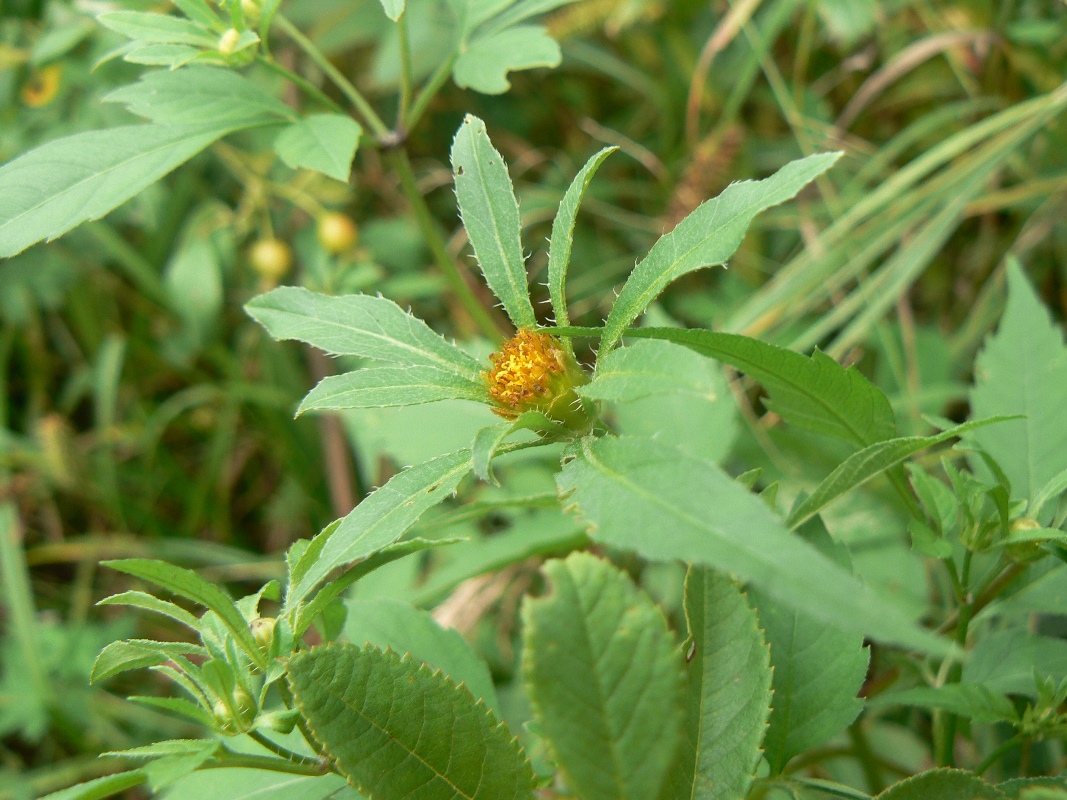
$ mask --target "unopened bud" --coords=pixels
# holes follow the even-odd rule
[[[240,38],[240,32],[233,28],[229,28],[219,37],[217,48],[220,53],[226,56],[233,54]]]

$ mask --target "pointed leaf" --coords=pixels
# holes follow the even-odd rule
[[[300,710],[341,771],[364,795],[383,800],[518,800],[532,797],[533,772],[515,738],[472,694],[440,672],[434,673],[418,661],[374,648],[361,649],[351,645],[331,645],[296,654],[288,663],[288,678]]]
[[[863,643],[863,636],[826,625],[822,620],[783,605],[761,589],[753,589],[752,598],[770,648],[774,698],[764,749],[772,773],[779,773],[793,756],[826,742],[851,724],[863,709],[863,701],[857,697],[868,670],[870,651]],[[847,549],[831,540],[821,522],[809,526],[807,539],[847,574],[852,574]]]
[[[476,35],[469,45],[458,57],[453,68],[453,79],[458,86],[486,94],[504,94],[511,86],[507,76],[509,72],[541,67],[557,67],[561,61],[561,51],[559,45],[543,27],[535,25],[519,25],[499,31]]]
[[[95,683],[126,671],[159,665],[176,658],[191,654],[206,655],[204,648],[194,644],[174,642],[159,642],[152,640],[131,639],[112,642],[105,647],[96,658],[90,676],[90,682]]]
[[[414,366],[410,367],[372,367],[325,378],[304,397],[297,411],[298,416],[308,411],[359,408],[405,406],[451,399],[459,399],[489,402],[484,382],[475,382],[466,376],[432,367]]]
[[[649,439],[607,437],[597,440],[583,440],[580,455],[569,462],[557,477],[558,489],[576,506],[594,541],[635,551],[650,560],[681,560],[729,571],[765,590],[783,604],[807,612],[829,626],[932,653],[946,653],[952,648],[949,642],[915,625],[904,612],[880,598],[845,570],[785,528],[784,524],[764,503],[712,463]]]
[[[627,337],[669,340],[731,365],[761,382],[770,394],[774,409],[790,424],[837,438],[859,447],[892,438],[896,432],[895,418],[887,396],[853,367],[845,368],[818,350],[810,357],[747,337],[710,331],[667,328],[644,328],[627,331]]]
[[[818,154],[789,163],[773,175],[763,180],[732,183],[716,198],[706,201],[679,223],[674,230],[660,238],[641,262],[637,264],[616,300],[606,323],[600,352],[606,353],[618,343],[630,325],[672,281],[696,269],[724,264],[739,247],[751,221],[762,211],[791,199],[805,186],[832,166],[842,154],[834,152]]]
[[[565,560],[548,561],[543,568],[551,582],[550,594],[524,603],[524,680],[535,714],[571,787],[583,800],[645,800],[656,797],[671,766],[681,728],[681,659],[662,613],[646,594],[636,588],[629,577],[605,561],[584,553],[574,553]]]
[[[459,632],[452,628],[442,628],[430,613],[398,600],[380,597],[365,599],[356,597],[345,601],[347,611],[344,634],[351,643],[361,647],[368,644],[381,649],[390,649],[401,655],[407,654],[434,670],[442,670],[453,682],[465,686],[476,699],[482,698],[491,710],[495,710],[499,704],[489,668]]]
[[[294,169],[311,169],[322,173],[339,181],[347,183],[349,179],[353,160],[362,132],[362,127],[350,117],[340,114],[323,113],[311,115],[290,125],[281,132],[275,142],[275,151],[288,166]]]
[[[472,446],[473,471],[478,478],[495,486],[499,485],[492,469],[492,461],[507,437],[520,430],[529,430],[547,433],[560,428],[560,424],[539,411],[526,411],[511,423],[502,423],[480,429],[476,434]]]
[[[397,22],[405,10],[406,0],[380,0],[386,14],[392,21]]]
[[[127,700],[147,706],[160,709],[173,715],[193,721],[205,727],[212,728],[216,725],[216,721],[210,713],[200,706],[182,698],[138,696],[129,696]]]
[[[508,315],[517,327],[533,328],[536,322],[527,284],[527,274],[521,246],[519,210],[506,164],[489,140],[484,122],[468,113],[456,134],[451,155],[460,214],[487,284],[501,302]]]
[[[197,125],[137,125],[83,133],[51,141],[0,167],[0,258],[13,256],[38,241],[54,239],[85,221],[103,216],[195,155],[216,140],[240,127],[230,123],[205,123]]]
[[[103,26],[135,40],[157,43],[171,43],[195,45],[211,49],[217,49],[218,37],[194,22],[174,16],[149,12],[127,11],[115,11],[99,15],[97,19]]]
[[[988,339],[975,364],[975,386],[971,394],[972,414],[979,418],[1002,414],[1023,414],[1025,418],[978,431],[971,436],[1002,468],[1011,482],[1012,498],[1030,500],[1052,479],[1067,467],[1067,416],[1064,412],[1063,398],[1067,397],[1067,350],[1062,329],[1054,323],[1017,263],[1013,261],[1008,268],[1008,302],[996,334]]]
[[[735,582],[705,567],[692,567],[686,576],[685,605],[691,643],[687,658],[686,719],[682,743],[660,800],[729,800],[746,797],[762,753],[760,747],[770,712],[772,676],[768,651],[756,614]]]
[[[929,771],[902,781],[890,787],[877,796],[876,800],[965,800],[1008,800],[1006,795],[971,772],[963,770],[943,768]]]
[[[186,124],[229,124],[244,126],[291,120],[296,116],[293,111],[247,78],[232,70],[205,66],[192,66],[175,70],[157,70],[145,73],[138,82],[115,90],[104,97],[104,101],[122,103],[133,113],[159,123]]]
[[[126,605],[158,613],[171,618],[195,630],[199,630],[199,620],[194,615],[177,605],[140,591],[127,591],[100,600],[96,605]]]
[[[548,274],[549,292],[555,318],[555,324],[563,326],[570,324],[566,300],[565,286],[572,248],[573,235],[577,214],[585,193],[593,177],[605,159],[619,148],[607,146],[591,157],[572,181],[560,203],[552,228],[549,251]]]
[[[897,438],[875,443],[852,455],[841,464],[801,503],[791,513],[787,522],[790,527],[797,527],[810,519],[839,497],[922,450],[981,427],[994,423],[1001,423],[1010,418],[1001,417],[971,422],[956,426],[936,435]]]
[[[461,450],[415,466],[395,475],[383,486],[368,496],[332,530],[317,559],[306,570],[298,585],[291,589],[286,604],[292,607],[303,599],[336,567],[371,556],[398,541],[426,510],[440,503],[454,492],[462,480],[472,469],[470,450]]]
[[[954,714],[968,718],[980,723],[990,723],[1018,720],[1018,715],[1012,702],[1004,695],[978,684],[953,683],[937,687],[923,686],[905,690],[880,694],[869,701],[872,706],[883,706],[900,705],[927,708],[945,709]]]
[[[297,339],[334,354],[350,354],[404,366],[428,366],[461,375],[480,383],[482,367],[477,360],[463,352],[434,332],[424,323],[385,298],[362,295],[329,296],[294,287],[280,287],[252,299],[245,307],[247,312],[265,327],[275,339]]]
[[[102,777],[42,796],[39,800],[103,800],[131,788],[141,785],[148,780],[147,775],[142,769],[138,769]]]

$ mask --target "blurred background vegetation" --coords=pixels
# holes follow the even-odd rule
[[[600,324],[619,283],[659,234],[732,181],[766,174],[791,157],[842,148],[847,158],[802,199],[762,216],[727,270],[704,271],[677,282],[654,311],[658,320],[746,333],[858,364],[891,395],[905,430],[920,430],[922,413],[963,419],[971,359],[1004,305],[1004,257],[1017,256],[1059,319],[1067,309],[1067,8],[1063,0],[582,0],[546,18],[565,56],[559,69],[514,74],[510,93],[493,97],[446,87],[407,144],[420,185],[457,255],[465,245],[456,215],[447,154],[464,113],[481,115],[513,170],[528,244],[543,242],[562,191],[587,157],[607,143],[621,147],[593,184],[578,227],[569,289],[575,324]],[[149,555],[191,566],[220,581],[258,581],[280,574],[279,555],[294,539],[314,534],[400,467],[467,442],[483,421],[462,404],[292,420],[299,398],[334,365],[303,347],[273,344],[240,308],[249,297],[280,280],[328,291],[380,291],[459,339],[472,340],[473,327],[434,266],[393,172],[373,145],[361,148],[350,186],[276,162],[266,133],[250,133],[218,144],[114,213],[0,264],[0,605],[0,799],[34,796],[117,768],[96,754],[187,732],[179,722],[120,700],[120,694],[159,691],[151,675],[104,688],[88,686],[89,667],[101,646],[119,636],[169,634],[93,603],[121,584],[96,564],[102,558]],[[133,121],[119,105],[100,101],[109,90],[135,80],[142,68],[105,56],[124,40],[97,25],[93,15],[115,7],[166,10],[166,3],[137,0],[0,0],[0,163],[59,135]],[[385,111],[393,107],[398,77],[397,42],[377,0],[287,0],[282,8]],[[658,400],[632,411],[622,426],[653,428],[665,414],[694,417],[685,444],[798,480],[823,468],[802,436],[780,432],[753,397],[737,390],[742,423],[727,435],[688,400]],[[864,534],[867,577],[902,592],[923,584],[922,567],[878,551],[878,497],[839,525]],[[515,668],[508,640],[521,573],[490,587],[498,611],[468,629],[504,678]],[[415,70],[432,70],[442,46],[439,2],[408,0]],[[342,212],[358,224],[358,241],[323,246],[315,222],[325,209]],[[399,586],[422,585],[422,603],[438,602],[465,574],[454,566],[443,578],[390,573]],[[517,493],[551,492],[550,470],[516,467],[508,478]],[[533,285],[545,297],[546,248],[537,245],[528,261]],[[472,527],[486,537],[515,520],[484,514]],[[292,249],[292,265],[263,253],[262,240],[279,240]],[[279,35],[277,57],[299,63],[298,51]],[[483,486],[467,494],[490,510],[496,495]]]

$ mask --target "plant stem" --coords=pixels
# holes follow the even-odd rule
[[[274,754],[292,763],[314,768],[321,769],[321,766],[318,760],[305,757],[289,750],[274,742],[257,730],[253,730],[246,733],[249,737]]]
[[[400,51],[400,64],[401,68],[400,81],[400,92],[396,127],[398,131],[405,131],[405,123],[412,92],[412,67],[406,10],[400,14],[397,21]]]
[[[320,89],[306,79],[290,70],[268,57],[261,55],[257,57],[257,61],[272,71],[304,90],[308,95],[338,114],[345,114],[343,108],[330,98]]]
[[[884,779],[880,767],[867,739],[866,734],[858,720],[848,727],[848,734],[853,747],[854,755],[860,764],[867,782],[867,787],[870,793],[876,795],[884,788]]]
[[[456,58],[455,52],[450,57],[441,63],[416,97],[407,116],[407,130],[414,128],[426,110],[429,104],[450,75]]]
[[[1021,739],[1017,736],[1013,736],[992,751],[980,764],[975,771],[977,775],[981,776],[988,770],[1001,758],[1012,749],[1021,743]]]
[[[329,770],[317,762],[312,765],[290,761],[285,759],[263,756],[234,754],[229,751],[223,751],[224,756],[203,765],[200,769],[225,768],[246,768],[273,771],[299,775],[314,776],[320,776],[326,774]]]
[[[323,72],[345,96],[357,111],[362,121],[378,139],[390,136],[390,131],[360,92],[329,60],[316,45],[285,17],[280,14],[275,17],[275,22],[293,41]]]
[[[956,642],[963,648],[966,643],[970,622],[973,612],[974,599],[969,590],[971,568],[973,553],[968,549],[965,553],[959,578],[955,578],[955,569],[952,562],[948,562],[956,589],[959,619],[955,633]],[[935,761],[938,765],[950,767],[954,765],[954,747],[957,724],[957,715],[942,710],[935,719],[934,730]],[[944,684],[958,683],[962,676],[962,664],[957,661],[951,666]]]
[[[451,257],[424,198],[419,190],[407,153],[401,147],[387,152],[387,156],[401,182],[402,189],[413,209],[425,239],[454,296],[485,335],[494,343],[504,338],[501,329],[475,295],[458,265]]]

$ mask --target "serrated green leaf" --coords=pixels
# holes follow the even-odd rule
[[[13,256],[38,241],[55,239],[83,222],[103,216],[195,155],[216,140],[240,127],[233,124],[204,123],[199,125],[137,125],[83,133],[51,141],[0,167],[0,258]]]
[[[1007,800],[1006,795],[971,772],[963,770],[943,768],[929,771],[902,781],[890,787],[877,796],[876,800],[966,800]]]
[[[468,690],[458,686],[441,672],[434,673],[412,658],[402,659],[393,652],[347,645],[331,645],[296,654],[288,664],[288,678],[297,703],[317,739],[324,745],[339,769],[365,794],[379,800],[515,800],[532,797],[533,773],[516,740]]]
[[[103,26],[135,40],[157,43],[171,43],[195,45],[210,48],[216,48],[218,39],[202,27],[191,21],[174,16],[149,12],[129,11],[115,11],[99,15],[97,19]]]
[[[772,676],[768,651],[756,614],[735,582],[704,567],[691,567],[685,582],[685,606],[691,644],[686,658],[687,692],[685,707],[686,718],[681,746],[659,800],[729,800],[746,797],[761,756],[761,744],[770,712]]]
[[[1017,778],[1000,783],[996,787],[1005,794],[1009,800],[1059,800],[1055,794],[1052,798],[1034,796],[1030,793],[1022,794],[1026,789],[1057,789],[1062,793],[1067,791],[1067,779],[1051,777],[1038,777],[1034,778]]]
[[[291,607],[300,602],[336,567],[371,556],[398,541],[425,511],[441,502],[453,493],[472,467],[470,450],[462,450],[430,460],[399,473],[357,505],[332,532],[315,561],[309,565],[298,585],[291,589],[286,603]]]
[[[585,800],[643,800],[656,797],[671,766],[681,729],[681,658],[661,611],[627,576],[607,562],[586,553],[574,553],[564,560],[551,560],[543,566],[552,586],[548,595],[524,601],[523,679],[537,720],[573,790]]]
[[[805,186],[833,165],[842,153],[821,153],[789,163],[773,175],[763,180],[732,183],[716,198],[706,201],[685,218],[669,233],[660,238],[642,261],[637,264],[617,298],[606,322],[600,351],[605,354],[616,346],[628,328],[669,284],[681,276],[697,269],[724,264],[739,247],[751,221],[762,211],[791,199]]]
[[[972,414],[979,418],[1003,414],[1023,414],[1025,418],[975,432],[971,437],[997,462],[1011,481],[1012,498],[1031,500],[1044,485],[1067,467],[1067,416],[1064,412],[1063,398],[1067,396],[1067,347],[1062,330],[1056,325],[1032,288],[1018,263],[1013,261],[1008,266],[1008,302],[996,334],[988,339],[975,364],[975,385],[971,393]]]
[[[133,113],[158,123],[183,124],[231,124],[239,126],[284,122],[296,118],[294,112],[273,96],[259,88],[255,83],[232,70],[205,66],[191,66],[174,70],[158,70],[145,73],[138,82],[112,91],[104,97],[105,102],[122,103]]]
[[[840,439],[859,448],[894,437],[896,433],[896,420],[886,395],[853,367],[845,368],[818,350],[810,357],[747,337],[710,331],[667,328],[641,328],[627,331],[627,337],[669,340],[730,365],[760,381],[770,394],[773,408],[790,424]]]
[[[507,76],[509,72],[542,67],[557,67],[561,62],[561,51],[559,45],[543,27],[535,25],[518,25],[497,31],[476,36],[459,56],[454,65],[452,74],[454,82],[462,88],[468,88],[484,94],[504,94],[511,86]]]
[[[163,66],[174,69],[187,65],[198,57],[203,51],[189,45],[175,44],[151,44],[140,46],[135,42],[128,45],[123,57],[125,62],[150,66]]]
[[[993,723],[1001,721],[1014,721],[1019,718],[1013,704],[1005,695],[995,692],[983,685],[963,683],[953,683],[937,687],[925,686],[877,695],[868,702],[874,706],[887,706],[898,705],[928,708],[944,709],[954,714],[971,719],[979,723]]]
[[[475,382],[481,382],[482,365],[434,332],[424,323],[385,298],[362,295],[329,296],[294,287],[280,287],[250,300],[244,308],[277,339],[294,339],[311,344],[330,353],[355,355],[402,366],[427,366],[462,375]]]
[[[709,377],[707,358],[687,348],[663,341],[638,341],[630,346],[616,349],[604,355],[593,381],[576,389],[581,396],[595,400],[625,402],[660,394],[683,394],[710,402],[717,399],[717,390],[720,382]]]
[[[347,611],[344,634],[350,642],[357,646],[371,645],[382,650],[390,649],[401,655],[407,654],[435,670],[440,669],[456,683],[465,685],[475,699],[483,699],[488,707],[495,712],[499,704],[491,675],[487,666],[458,631],[452,628],[444,628],[436,622],[431,614],[399,600],[381,597],[365,599],[356,597],[345,600]]]
[[[827,625],[820,619],[781,604],[766,591],[758,588],[752,590],[752,599],[770,647],[774,698],[767,734],[763,746],[772,773],[780,773],[792,756],[824,743],[845,729],[860,713],[864,702],[856,696],[866,677],[870,656],[869,649],[863,645],[863,636]],[[845,546],[833,542],[821,523],[813,523],[808,527],[806,539],[845,573],[851,576],[851,566]]]
[[[1003,424],[1007,418],[1002,417],[965,423],[936,435],[897,438],[875,443],[854,454],[843,462],[806,498],[791,512],[786,524],[794,528],[806,522],[839,497],[915,454],[927,448],[993,423]]]
[[[182,657],[189,654],[206,655],[205,649],[196,644],[173,642],[159,642],[152,640],[131,639],[112,642],[105,647],[96,658],[90,676],[90,682],[98,682],[126,671],[159,665],[177,657]]]
[[[261,663],[263,657],[247,623],[235,606],[232,599],[221,589],[192,571],[162,561],[135,558],[100,562],[105,566],[148,581],[214,611],[244,651],[257,663]]]
[[[487,403],[488,397],[484,381],[477,382],[463,375],[427,366],[387,367],[368,368],[325,378],[306,395],[296,412],[298,416],[309,411],[360,408],[406,406],[451,399],[461,399]]]
[[[199,620],[194,615],[177,605],[140,591],[128,591],[113,595],[98,601],[97,605],[126,605],[161,614],[195,630],[199,630]]]
[[[207,750],[213,753],[221,747],[221,742],[216,739],[173,739],[154,743],[144,746],[116,751],[109,751],[101,754],[102,757],[146,758],[150,759],[164,756],[193,754]]]
[[[187,776],[168,789],[165,800],[359,800],[363,797],[339,775],[331,774],[318,777],[299,776],[270,771],[241,768],[213,768]]]
[[[607,146],[591,157],[575,177],[560,202],[558,211],[553,222],[549,247],[548,276],[549,295],[557,325],[565,326],[570,324],[566,298],[565,285],[571,254],[574,229],[578,211],[590,182],[605,159],[619,148]],[[565,343],[570,347],[570,340]]]
[[[350,117],[340,114],[323,113],[310,115],[285,128],[275,141],[275,151],[288,166],[294,169],[312,169],[345,183],[349,180],[352,163],[362,132],[361,126]]]
[[[380,0],[384,11],[389,18],[394,22],[398,21],[405,10],[406,0]]]
[[[606,437],[598,440],[583,440],[579,455],[567,464],[556,478],[560,491],[576,507],[594,541],[635,551],[650,560],[681,560],[729,571],[761,588],[783,604],[807,612],[829,626],[932,653],[947,653],[953,648],[949,642],[915,625],[904,612],[882,599],[834,562],[785,528],[784,524],[762,501],[708,461],[647,439]]]
[[[528,290],[526,268],[521,246],[519,210],[506,164],[489,140],[484,122],[468,113],[456,134],[451,153],[457,198],[462,219],[486,282],[501,303],[516,327],[534,328],[536,321]]]
[[[139,696],[129,696],[127,700],[143,705],[159,709],[179,717],[192,721],[209,728],[213,728],[216,724],[214,719],[210,713],[200,706],[182,698]]]
[[[138,769],[102,777],[42,796],[39,800],[102,800],[126,790],[140,785],[146,782],[148,778],[146,773],[142,769]]]

